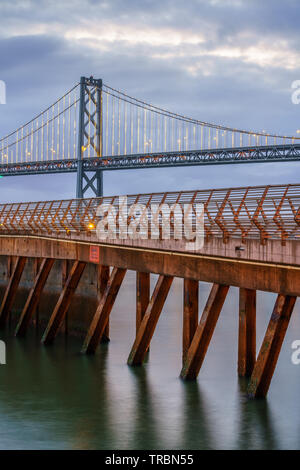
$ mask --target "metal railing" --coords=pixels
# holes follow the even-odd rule
[[[130,213],[130,207],[134,204],[143,204],[146,209],[141,216],[150,220],[150,208],[152,204],[159,205],[166,204],[170,206],[171,216],[171,239],[174,232],[174,224],[175,220],[174,203],[184,210],[184,205],[189,205],[192,209],[193,226],[196,227],[196,204],[204,204],[204,231],[206,239],[213,237],[223,238],[225,242],[230,238],[251,239],[258,239],[262,242],[268,239],[295,240],[300,237],[300,184],[286,185],[249,187],[158,193],[140,194],[127,196],[127,215],[125,223],[130,224],[134,219],[137,224],[140,220],[141,214]],[[97,208],[103,204],[111,204],[114,208],[114,214],[110,214],[108,219],[114,216],[118,233],[121,225],[120,196],[98,198],[62,200],[38,202],[4,204],[0,205],[0,234],[29,235],[45,235],[57,238],[77,238],[90,233],[96,241],[96,228],[101,216],[97,216]],[[160,215],[157,220],[161,231],[163,222]]]

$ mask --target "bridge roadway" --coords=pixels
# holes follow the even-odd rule
[[[151,194],[128,196],[127,205],[137,202],[148,208],[151,202],[170,204],[204,204],[204,247],[199,251],[185,249],[187,240],[173,240],[174,226],[171,226],[171,240],[116,240],[99,241],[95,230],[97,221],[96,209],[103,201],[118,207],[118,197],[98,199],[0,205],[0,256],[16,257],[13,270],[0,309],[0,326],[4,326],[10,313],[26,261],[31,258],[40,259],[40,267],[18,322],[16,335],[24,335],[32,319],[54,261],[58,259],[70,259],[73,264],[41,341],[46,345],[54,342],[86,265],[91,262],[100,266],[103,280],[98,306],[87,333],[82,349],[84,353],[93,354],[108,328],[110,313],[127,269],[137,272],[137,333],[128,360],[128,365],[142,365],[174,277],[183,278],[184,299],[183,312],[183,364],[181,374],[182,379],[195,379],[199,373],[230,285],[239,288],[239,331],[238,374],[250,377],[248,391],[250,397],[266,396],[296,299],[300,294],[300,250],[299,246],[300,224],[300,185],[289,185]],[[277,298],[259,354],[256,356],[256,290],[276,292]],[[213,283],[200,322],[198,319],[198,281]],[[158,280],[150,299],[150,273],[158,274]]]
[[[226,148],[186,151],[168,152],[127,155],[109,156],[85,158],[82,159],[83,171],[89,171],[101,170],[104,171],[123,170],[145,168],[194,166],[201,165],[246,163],[258,163],[292,161],[300,161],[300,144],[285,144],[281,145],[275,145]],[[42,161],[34,161],[11,163],[0,163],[0,175],[5,176],[28,175],[33,174],[56,173],[77,172],[78,166],[78,160],[74,159],[62,159]]]

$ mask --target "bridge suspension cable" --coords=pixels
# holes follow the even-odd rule
[[[120,153],[115,153],[115,130],[116,122],[114,118],[115,107],[117,102],[118,111],[121,107],[121,126],[120,125],[120,112],[117,126],[121,129],[121,140],[117,146],[122,148],[121,155],[180,151],[242,147],[251,146],[255,147],[269,145],[292,144],[300,141],[300,137],[283,135],[262,131],[249,131],[211,123],[182,115],[145,102],[107,85],[103,84],[102,90],[106,97],[105,103],[107,116],[112,115],[111,121],[106,120],[106,156],[112,156]],[[130,125],[135,130],[128,133],[128,116],[130,116]],[[128,138],[130,142],[131,151],[128,151]],[[111,125],[112,127],[111,133],[108,132]]]
[[[50,106],[26,123],[11,133],[0,139],[0,152],[2,164],[15,164],[27,162],[61,160],[76,158],[77,146],[78,116],[78,104],[79,100],[77,84],[70,90]]]

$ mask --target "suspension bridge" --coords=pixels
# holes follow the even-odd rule
[[[198,376],[230,286],[239,288],[238,375],[249,378],[248,394],[252,397],[263,397],[267,394],[296,299],[300,294],[300,253],[299,249],[300,223],[300,184],[288,185],[128,195],[128,204],[139,204],[147,209],[152,203],[170,206],[170,232],[173,237],[164,241],[160,235],[164,228],[162,218],[158,217],[158,237],[153,240],[146,236],[136,240],[118,238],[99,241],[96,230],[99,204],[113,206],[120,235],[120,212],[117,206],[117,196],[103,198],[103,172],[110,170],[192,165],[278,161],[298,161],[300,157],[300,137],[234,129],[180,115],[134,98],[95,79],[83,77],[71,90],[32,120],[0,140],[0,175],[5,176],[65,172],[77,172],[76,199],[64,201],[48,201],[0,205],[0,263],[6,276],[4,293],[0,306],[0,327],[4,328],[10,317],[19,286],[28,290],[21,314],[17,313],[15,334],[23,337],[35,316],[48,279],[55,264],[63,280],[55,306],[50,313],[41,341],[46,345],[53,343],[64,323],[77,287],[87,266],[96,265],[97,271],[90,284],[96,286],[97,307],[89,322],[82,347],[82,353],[94,354],[100,342],[109,339],[109,317],[127,270],[136,271],[136,336],[128,357],[129,366],[143,364],[174,277],[183,278],[182,379],[194,379]],[[192,226],[196,223],[195,204],[203,204],[205,247],[189,251],[182,237],[176,238],[175,206],[181,208],[186,204],[191,208]],[[276,293],[277,297],[260,350],[256,355],[256,290]],[[199,281],[211,283],[212,288],[199,320]],[[22,287],[22,275],[28,265],[33,265],[32,276]],[[150,273],[159,275],[155,286],[150,296]],[[126,228],[132,223],[135,215],[126,213],[125,222]],[[146,234],[150,223],[146,210],[144,224]],[[97,197],[87,198],[88,191]],[[139,214],[135,223],[142,224]]]
[[[81,77],[80,82],[54,103],[34,118],[0,140],[0,175],[5,176],[51,173],[77,172],[77,185],[76,196],[80,198],[90,194],[98,197],[103,195],[103,172],[112,170],[199,165],[294,161],[300,161],[300,137],[232,128],[181,115],[132,97],[123,92],[104,84],[101,79]]]

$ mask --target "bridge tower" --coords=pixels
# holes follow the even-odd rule
[[[93,150],[94,156],[102,157],[102,144],[103,140],[102,123],[102,79],[98,79],[81,77],[80,82],[79,124],[78,147],[77,160],[78,158],[76,197],[83,198],[86,192],[90,189],[95,196],[99,197],[103,196],[103,173],[100,169],[93,171],[85,171],[84,166],[84,153],[88,150]]]

